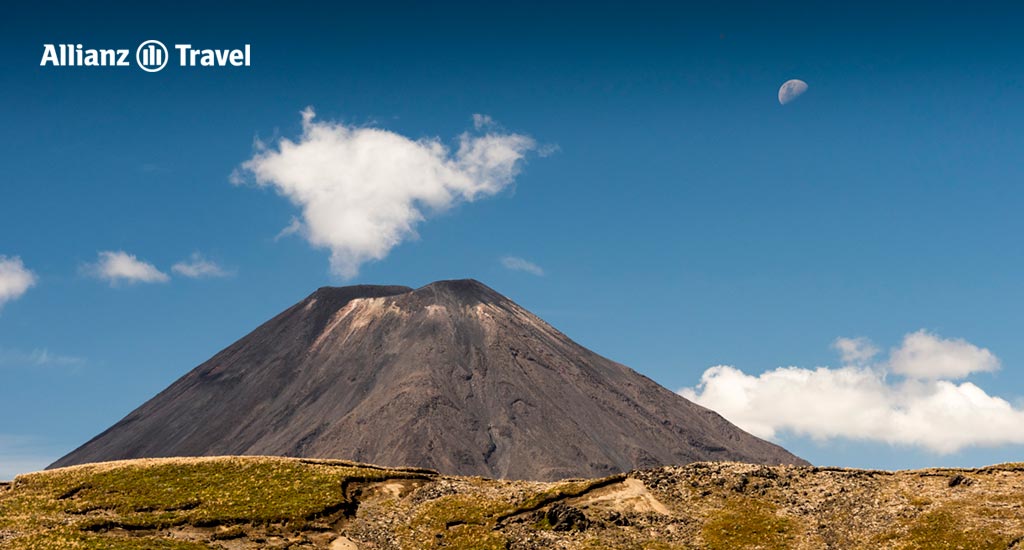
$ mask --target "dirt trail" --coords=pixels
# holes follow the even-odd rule
[[[652,495],[641,480],[633,478],[627,478],[620,483],[601,488],[586,494],[578,499],[571,501],[576,506],[598,506],[611,508],[618,511],[643,513],[652,512],[668,516],[672,513],[665,505]]]
[[[360,550],[357,544],[348,538],[344,536],[340,536],[332,541],[330,545],[330,550]]]

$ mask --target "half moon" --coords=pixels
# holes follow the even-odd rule
[[[804,93],[808,88],[807,82],[797,79],[792,79],[787,81],[779,88],[778,97],[780,104],[784,105],[792,101]]]

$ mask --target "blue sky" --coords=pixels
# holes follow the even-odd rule
[[[844,368],[878,374],[892,410],[908,407],[906,385],[972,384],[1012,408],[992,413],[1011,420],[1024,406],[1024,344],[1020,338],[1024,261],[1019,244],[1024,110],[1024,40],[1016,27],[1024,8],[991,4],[966,11],[953,2],[912,5],[733,4],[720,6],[590,2],[578,4],[298,4],[257,3],[242,9],[59,6],[12,12],[0,26],[0,104],[6,131],[0,133],[0,253],[33,273],[35,284],[0,306],[0,477],[43,466],[101,431],[184,373],[319,286],[358,283],[422,284],[445,278],[476,277],[545,318],[582,344],[642,372],[670,389],[695,388],[708,368],[727,364],[747,374],[748,390],[765,396],[762,374],[784,366],[829,367],[825,380]],[[231,174],[253,156],[257,138],[276,152],[279,138],[303,140],[302,109],[314,107],[318,123],[374,128],[411,139],[435,139],[453,150],[477,113],[493,117],[497,136],[529,136],[535,144],[496,193],[431,214],[381,260],[360,263],[357,276],[345,281],[329,265],[331,253],[298,234],[275,238],[301,211],[273,185],[231,184]],[[1024,447],[1009,433],[944,452],[895,432],[887,440],[802,431],[783,412],[773,411],[777,441],[815,463],[887,468],[983,464],[1020,459]],[[150,38],[216,49],[252,44],[253,65],[245,68],[89,69],[38,67],[45,42],[130,48]],[[111,284],[91,269],[102,251],[125,252],[153,266],[170,280]],[[925,359],[965,362],[958,375],[912,375],[890,350],[912,351],[904,337],[926,330]],[[849,364],[832,347],[839,337],[871,339],[879,354]],[[198,253],[228,276],[189,278],[171,270]],[[808,92],[785,106],[777,101],[778,86],[793,77],[808,82]],[[504,266],[504,257],[524,258],[544,270],[542,276]],[[817,389],[797,383],[784,395],[798,405]],[[870,387],[838,384],[832,391],[859,393]],[[983,349],[997,357],[998,369],[978,359]],[[945,428],[974,432],[969,422]],[[979,415],[978,426],[999,425]]]

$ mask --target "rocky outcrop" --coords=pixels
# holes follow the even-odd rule
[[[19,476],[10,490],[0,493],[0,550],[76,548],[133,549],[137,548],[364,550],[517,550],[652,549],[773,550],[957,548],[976,550],[1019,550],[1024,537],[1024,465],[1008,464],[978,469],[933,469],[895,472],[800,466],[770,466],[733,463],[703,463],[643,470],[596,479],[541,482],[446,476],[426,470],[386,468],[340,461],[262,457],[219,457],[183,459],[149,459],[79,466]]]

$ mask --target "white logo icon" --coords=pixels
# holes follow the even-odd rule
[[[139,45],[136,51],[136,62],[141,69],[147,72],[157,72],[163,69],[167,64],[169,57],[168,51],[165,45],[161,42],[157,40],[148,40]]]

